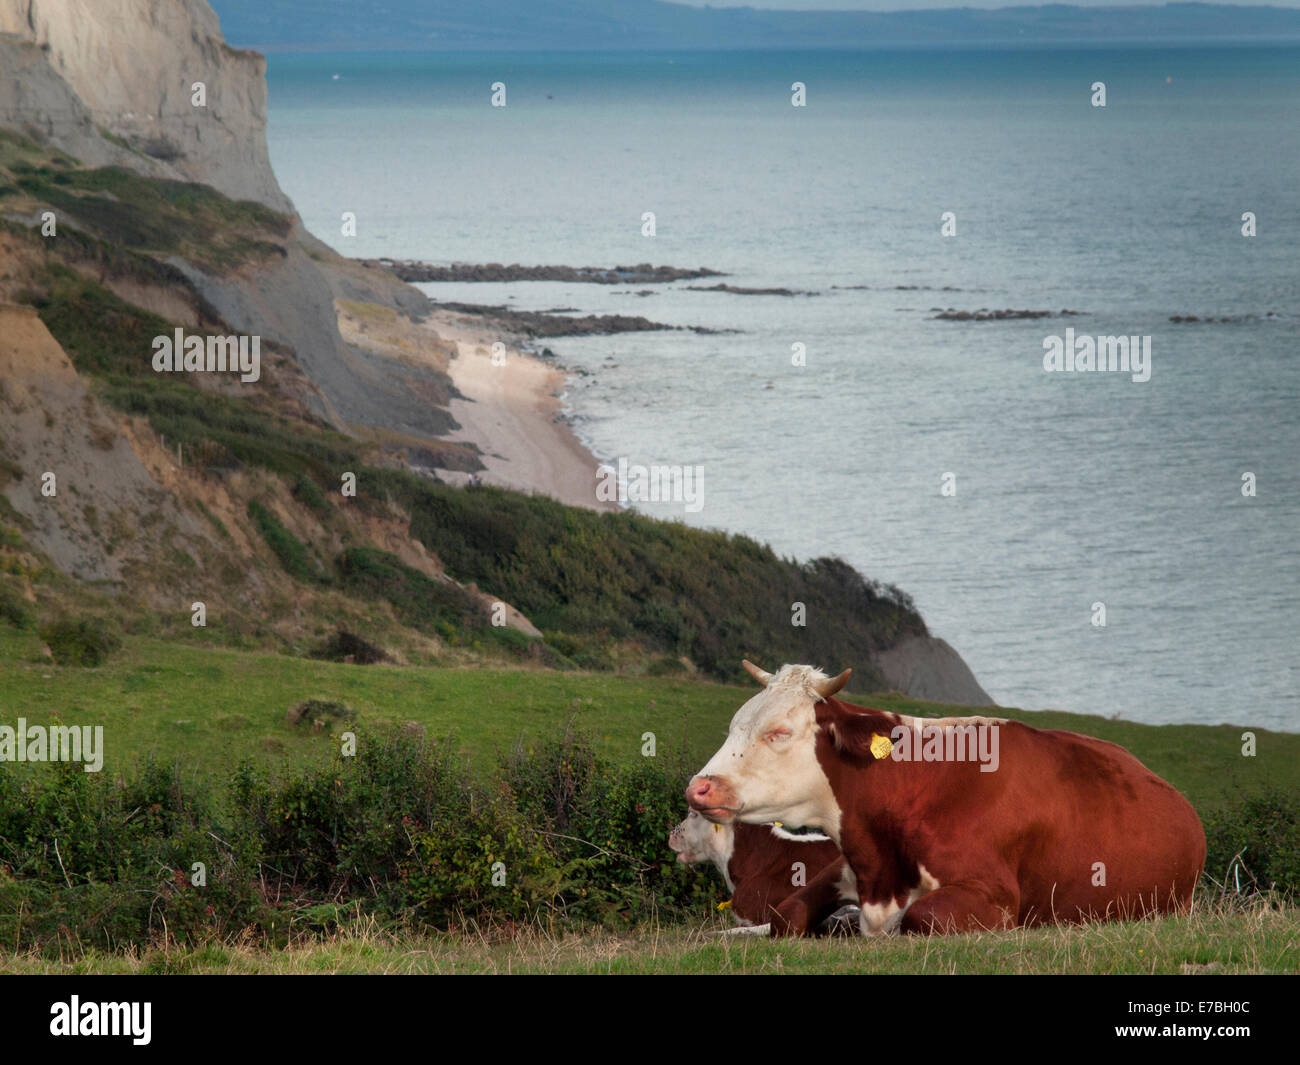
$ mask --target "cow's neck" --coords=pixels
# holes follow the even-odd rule
[[[915,823],[925,803],[926,782],[919,775],[905,772],[913,766],[889,758],[853,757],[835,749],[832,738],[824,732],[817,737],[817,756],[839,810],[838,824],[826,830],[840,848],[858,880],[861,897],[875,901],[907,894],[918,883],[920,856],[912,852],[911,842],[915,835],[902,831],[905,824]],[[886,737],[901,720],[897,714],[843,704],[853,712],[879,717],[879,733]]]
[[[768,873],[783,862],[782,849],[772,845],[771,827],[766,824],[750,824],[737,822],[734,826],[733,847],[725,862],[718,866],[730,890],[734,893],[738,885]]]
[[[727,833],[727,844],[722,848],[712,850],[711,857],[715,867],[723,878],[729,893],[734,895],[735,889],[735,881],[732,875],[731,866],[735,859],[736,847],[736,832],[743,827],[750,827],[736,824],[731,832]]]

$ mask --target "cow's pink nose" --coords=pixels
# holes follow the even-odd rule
[[[691,780],[686,789],[686,798],[688,802],[698,806],[709,806],[708,800],[713,790],[713,782],[707,777],[697,777]]]

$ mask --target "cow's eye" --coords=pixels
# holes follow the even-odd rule
[[[766,737],[770,743],[790,738],[791,733],[789,729],[783,727],[770,730]]]

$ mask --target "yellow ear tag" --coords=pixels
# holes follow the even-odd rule
[[[783,823],[779,821],[774,821],[774,826],[779,828],[783,827]]]
[[[713,831],[716,833],[722,831],[722,825],[714,822],[713,827]]]
[[[871,754],[878,760],[888,757],[892,751],[892,744],[889,738],[883,735],[877,734],[873,734],[870,746]]]
[[[717,910],[721,912],[731,909],[732,904],[732,900],[726,900],[717,904]]]

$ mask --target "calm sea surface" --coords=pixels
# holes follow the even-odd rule
[[[790,288],[806,295],[770,296],[691,291],[688,282],[652,289],[542,283],[424,286],[436,298],[645,316],[664,324],[713,328],[548,342],[565,363],[590,374],[571,378],[567,399],[577,430],[601,458],[704,467],[704,509],[648,504],[648,512],[751,535],[799,559],[833,553],[912,594],[933,632],[952,642],[996,701],[1157,722],[1231,723],[1300,731],[1300,50],[1282,48],[1131,49],[992,53],[272,56],[269,137],[275,169],[310,229],[345,254],[472,262],[712,266],[733,286]],[[1137,384],[1128,373],[1045,373],[1044,339],[1075,334],[1151,336],[1151,380]],[[985,322],[936,320],[942,309],[1077,310],[1078,317]],[[508,106],[490,107],[491,84],[505,82]],[[357,236],[340,235],[342,212],[357,213]],[[791,107],[793,82],[807,85],[807,107]],[[1106,83],[1107,107],[1089,104],[1096,81]],[[1258,236],[1242,236],[1242,213],[1254,212]],[[955,214],[956,236],[941,236],[943,212]],[[1255,474],[1257,495],[1242,496],[1242,474]],[[656,236],[642,236],[643,213],[655,213]],[[803,344],[807,365],[792,366],[793,344]]]

